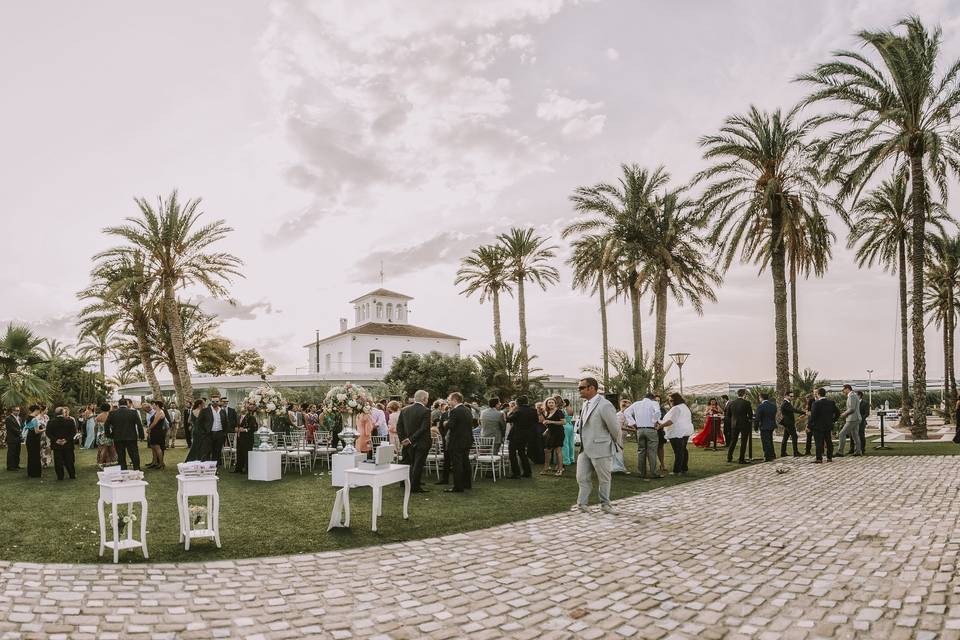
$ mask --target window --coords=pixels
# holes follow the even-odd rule
[[[414,355],[415,354],[411,351],[404,351],[401,353],[401,357],[402,356]]]
[[[378,320],[384,319],[383,318],[383,314],[384,310],[383,303],[376,303],[376,316]]]
[[[342,371],[343,361],[343,353],[338,351],[337,356],[337,371]]]
[[[386,316],[388,321],[392,321],[393,319],[393,304],[389,302],[386,306]]]
[[[325,369],[328,373],[331,369],[331,353],[330,355],[329,353],[325,355]]]
[[[369,367],[373,369],[381,369],[383,366],[383,352],[380,350],[371,350],[369,353]]]

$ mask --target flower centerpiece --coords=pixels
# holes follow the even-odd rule
[[[368,413],[372,410],[373,398],[365,388],[348,382],[344,385],[331,388],[326,395],[323,404],[323,411],[327,414],[338,414],[344,422],[344,427],[338,436],[345,444],[342,453],[349,454],[357,453],[352,444],[360,434],[354,429],[353,422],[354,416],[364,413]]]
[[[280,392],[268,385],[263,385],[250,392],[244,401],[247,406],[253,406],[260,426],[255,435],[254,448],[262,450],[268,450],[273,448],[272,440],[273,432],[270,427],[273,416],[283,416],[286,411],[286,403]]]

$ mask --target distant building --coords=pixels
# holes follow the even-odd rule
[[[726,394],[733,397],[738,389],[762,387],[775,388],[777,383],[771,379],[763,381],[739,382],[722,382],[693,385],[685,385],[684,390],[686,395],[697,396],[718,396]],[[875,392],[888,391],[901,391],[901,380],[877,379],[848,379],[838,378],[831,379],[825,387],[829,393],[840,392],[844,384],[849,384],[856,390],[871,390]],[[943,380],[927,379],[927,392],[938,392],[943,389]]]

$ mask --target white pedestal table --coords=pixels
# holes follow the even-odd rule
[[[254,449],[249,452],[248,457],[248,479],[258,481],[276,481],[281,479],[281,469],[282,455],[281,451],[275,449],[271,450],[262,450]]]
[[[401,482],[405,485],[403,505],[403,519],[409,519],[408,506],[411,489],[409,465],[390,464],[388,468],[377,469],[372,465],[345,470],[345,482],[343,492],[343,503],[345,519],[344,526],[350,527],[350,507],[349,492],[351,487],[370,486],[373,492],[372,509],[372,531],[377,532],[377,517],[382,514],[382,488],[387,485]]]
[[[219,528],[219,508],[218,477],[214,475],[201,475],[197,476],[183,475],[177,475],[178,488],[177,496],[180,530],[179,541],[185,545],[185,550],[190,550],[191,539],[198,538],[213,538],[217,548],[221,547]],[[189,510],[189,497],[206,497],[206,516],[204,529],[193,529],[193,520]]]
[[[105,548],[111,548],[113,552],[113,562],[118,563],[120,550],[141,548],[144,559],[148,558],[146,534],[148,507],[145,495],[145,488],[149,484],[142,480],[121,482],[107,482],[101,481],[97,483],[100,493],[97,506],[100,538],[99,554],[102,558]],[[126,525],[126,539],[121,540],[119,536],[118,504],[127,504],[127,514],[132,514],[133,503],[139,503],[141,507],[140,512],[140,540],[133,539],[133,521]],[[111,505],[112,540],[106,540],[106,526],[104,512],[105,503]]]

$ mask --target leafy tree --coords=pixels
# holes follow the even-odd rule
[[[452,391],[459,391],[466,398],[481,397],[484,389],[483,383],[477,363],[471,358],[464,358],[442,354],[437,351],[425,355],[415,354],[406,354],[395,360],[389,372],[383,379],[386,384],[402,384],[407,395],[411,397],[416,390],[423,389],[429,393],[431,399],[444,398]]]
[[[916,438],[926,438],[926,372],[924,322],[924,268],[926,256],[927,182],[929,178],[938,186],[942,201],[946,202],[948,169],[956,173],[960,167],[960,139],[955,125],[960,105],[960,61],[949,62],[942,74],[937,73],[943,34],[939,26],[929,30],[916,16],[909,16],[894,25],[898,30],[862,31],[857,35],[862,48],[876,55],[854,51],[837,51],[830,61],[819,65],[810,73],[802,75],[799,80],[813,85],[813,92],[806,100],[807,104],[825,101],[838,104],[842,109],[819,117],[819,123],[838,125],[838,130],[829,133],[821,145],[820,154],[827,168],[827,177],[839,183],[839,198],[855,200],[882,167],[898,167],[905,162],[911,181],[910,235],[912,278],[913,397],[915,401],[911,430]]]
[[[821,379],[818,371],[806,368],[801,372],[794,374],[793,383],[793,387],[794,391],[799,398],[815,392],[817,388],[829,386],[830,380]]]
[[[264,358],[256,349],[245,349],[233,353],[233,359],[228,370],[228,375],[272,375],[276,370],[275,366],[266,363]]]
[[[956,385],[954,348],[955,330],[958,310],[957,299],[957,291],[960,286],[960,236],[950,236],[945,234],[931,243],[931,250],[927,263],[927,273],[925,289],[925,304],[932,323],[943,331],[944,377],[945,423],[952,422],[952,408],[956,402]]]
[[[117,331],[112,323],[105,320],[101,317],[81,319],[77,352],[80,357],[97,359],[101,383],[106,383],[106,359],[112,355],[114,342],[118,337]]]
[[[36,366],[34,370],[35,375],[47,382],[48,390],[42,399],[49,406],[63,406],[74,407],[91,403],[103,403],[106,399],[108,390],[97,373],[86,370],[89,360],[69,357],[49,360]]]
[[[38,337],[25,325],[9,323],[0,339],[0,403],[6,407],[26,404],[43,400],[50,393],[50,386],[44,379],[36,374],[36,367],[45,361],[41,348],[44,339]]]
[[[641,398],[651,390],[654,380],[654,372],[647,359],[638,361],[632,358],[628,352],[614,349],[611,353],[611,364],[614,370],[614,374],[610,381],[610,386],[605,391],[615,392],[635,400]],[[599,371],[597,367],[587,367],[582,370],[588,374],[596,376]]]
[[[485,386],[487,395],[493,395],[505,402],[525,394],[531,395],[542,389],[542,383],[547,377],[540,375],[541,369],[528,366],[526,382],[524,378],[524,362],[516,346],[511,343],[504,343],[500,346],[494,345],[490,350],[477,353],[474,357],[480,370],[480,374]],[[531,356],[530,361],[536,360],[536,356]]]
[[[218,376],[225,376],[233,363],[235,355],[232,349],[232,343],[227,339],[219,336],[215,336],[201,342],[199,349],[192,355],[198,372]]]
[[[492,302],[494,337],[496,346],[502,344],[500,301],[500,294],[503,292],[512,294],[512,286],[507,268],[505,248],[498,245],[485,245],[472,250],[471,254],[463,258],[455,280],[455,285],[466,285],[461,293],[469,296],[479,292],[481,305],[488,297]]]

